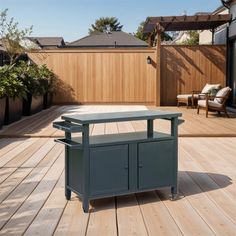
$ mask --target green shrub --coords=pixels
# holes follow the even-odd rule
[[[4,97],[6,95],[13,98],[17,97],[22,98],[26,98],[26,94],[29,93],[34,96],[44,95],[47,91],[51,93],[54,92],[56,78],[53,72],[46,67],[46,65],[39,66],[35,64],[29,64],[25,61],[21,61],[16,64],[12,65],[6,65],[0,68],[0,97]]]
[[[0,67],[0,97],[7,96],[13,98],[24,98],[26,97],[27,89],[26,87],[19,78],[18,75],[17,69],[16,69],[15,65],[7,65]]]
[[[17,66],[19,77],[25,86],[26,86],[29,93],[35,96],[42,95],[46,93],[47,92],[54,92],[56,78],[53,72],[49,69],[48,69],[46,65],[39,66],[36,64],[28,64],[27,62],[21,61],[20,61]]]
[[[55,92],[55,88],[56,80],[57,79],[54,73],[53,73],[45,64],[39,67],[39,77],[40,77],[43,84],[44,84],[44,88],[46,92],[53,93]]]

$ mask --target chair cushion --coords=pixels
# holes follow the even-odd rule
[[[192,94],[181,94],[176,96],[178,97],[176,98],[184,99],[188,99],[192,98]],[[198,98],[198,95],[196,94],[194,94],[194,98]]]
[[[222,107],[222,104],[219,103],[211,100],[208,100],[208,106],[211,107],[219,108]],[[206,100],[198,100],[198,105],[201,107],[206,107]]]
[[[226,87],[221,89],[217,92],[216,97],[214,100],[214,101],[219,103],[222,104],[224,100],[224,98],[216,98],[219,96],[220,97],[224,97],[228,94],[231,89],[228,87]]]
[[[221,85],[219,84],[209,84],[207,83],[204,87],[201,93],[209,93],[207,94],[215,95],[217,92],[221,87]]]

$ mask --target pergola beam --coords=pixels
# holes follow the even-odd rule
[[[160,24],[165,30],[166,31],[175,31],[196,30],[206,30],[219,27],[220,26],[230,21],[231,19],[231,15],[229,14],[221,14],[223,15],[217,14],[219,15],[203,15],[185,16],[187,15],[181,16],[177,16],[155,17],[148,17],[144,26],[144,33],[148,33],[152,32],[155,28],[157,24]]]

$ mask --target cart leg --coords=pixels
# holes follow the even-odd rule
[[[65,194],[66,200],[70,200],[71,198],[71,190],[70,190],[65,187]]]
[[[176,200],[178,196],[178,188],[176,186],[172,186],[171,189],[171,197],[170,195],[171,200]]]
[[[68,184],[69,168],[68,169],[69,165],[69,149],[66,145],[65,147],[65,194],[66,200],[70,200],[71,198],[71,190],[70,190],[67,188]],[[67,139],[71,139],[71,133],[65,132],[65,136]]]
[[[88,213],[89,211],[89,200],[87,199],[83,199],[83,209],[84,213]]]

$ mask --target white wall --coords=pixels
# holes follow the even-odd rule
[[[212,44],[212,32],[208,30],[203,30],[205,31],[201,31],[199,34],[199,44],[203,45],[206,44]]]

